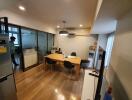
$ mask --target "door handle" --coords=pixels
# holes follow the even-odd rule
[[[6,81],[7,79],[7,77],[4,77],[0,79],[0,83]]]

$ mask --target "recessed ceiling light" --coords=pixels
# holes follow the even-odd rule
[[[81,24],[78,26],[83,27],[83,25]]]
[[[60,28],[59,24],[57,27],[58,28]]]
[[[19,4],[19,8],[21,11],[25,11],[26,10],[24,6],[20,5]]]

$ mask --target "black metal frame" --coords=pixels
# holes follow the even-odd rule
[[[100,71],[99,70],[98,82],[96,91],[95,98],[94,100],[100,100],[101,96],[100,94],[102,85],[103,77],[104,67],[105,69],[104,65],[105,61],[105,53],[107,52],[103,51],[102,59]]]
[[[21,52],[20,50],[21,54],[20,52],[20,57],[22,69],[24,72],[24,58],[22,48],[22,40],[21,31],[21,27],[18,27],[19,31],[20,36],[19,34],[20,42],[20,48]]]
[[[104,67],[105,59],[105,55],[106,51],[103,51],[101,65],[100,70],[99,70],[99,75],[91,73],[88,74],[90,75],[98,78],[97,89],[96,87],[96,92],[94,100],[100,100],[101,96],[100,94],[102,85],[103,77],[104,70],[105,66]],[[94,72],[98,73],[98,72],[94,71]]]

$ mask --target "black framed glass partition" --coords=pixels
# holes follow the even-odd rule
[[[9,40],[11,36],[12,38],[12,36],[16,38],[14,42],[15,47],[16,46],[20,46],[20,36],[18,27],[13,26],[9,26],[8,28],[9,32]]]
[[[15,72],[21,70],[23,70],[23,62],[22,58],[23,60],[22,55],[20,48],[21,50],[21,46],[20,39],[21,41],[20,36],[19,26],[13,25],[8,24],[8,32],[5,31],[6,27],[5,29],[5,24],[3,23],[0,24],[1,26],[0,25],[1,29],[1,34],[8,34],[9,36],[9,42],[10,40],[11,42],[10,37],[15,37],[14,46],[14,57],[15,61],[18,65],[19,66],[14,66],[13,62],[12,61],[13,68]]]
[[[0,17],[0,34],[8,34],[8,18],[6,17]]]
[[[9,34],[9,41],[11,36],[12,38],[12,36],[15,37],[14,45],[15,49],[15,55],[14,55],[16,63],[18,64],[18,66],[14,66],[14,71],[21,70],[23,66],[22,61],[22,54],[20,48],[21,50],[20,38],[19,27],[11,25],[8,26]]]
[[[34,30],[29,29],[25,28],[21,28],[21,31],[22,45],[23,58],[24,64],[24,69],[28,68],[38,63],[37,47],[37,32]]]
[[[0,25],[1,25],[0,30],[0,34],[7,34],[5,31],[5,26],[2,22]]]
[[[48,39],[47,37],[48,41],[48,47],[47,51],[51,51],[53,47],[54,43],[54,34],[52,34],[48,33]]]
[[[43,62],[43,58],[47,53],[47,41],[48,43],[47,38],[47,33],[43,32],[38,32],[38,53],[39,63],[42,63]]]
[[[19,69],[22,69],[24,71],[39,64],[39,63],[43,63],[43,57],[48,53],[46,52],[51,51],[54,43],[54,35],[51,33],[49,33],[33,29],[26,27],[13,24],[9,24],[9,22],[7,26],[8,28],[8,32],[4,31],[7,29],[3,23],[2,21],[2,24],[0,20],[0,29],[1,33],[0,34],[8,34],[9,32],[9,40],[11,36],[14,36],[16,39],[14,43],[14,44],[16,51],[16,59],[18,60],[16,60],[20,66],[18,67],[22,67]]]

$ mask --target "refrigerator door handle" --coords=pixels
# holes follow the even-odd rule
[[[0,83],[6,81],[7,80],[7,76],[5,77],[4,77],[0,79]]]

